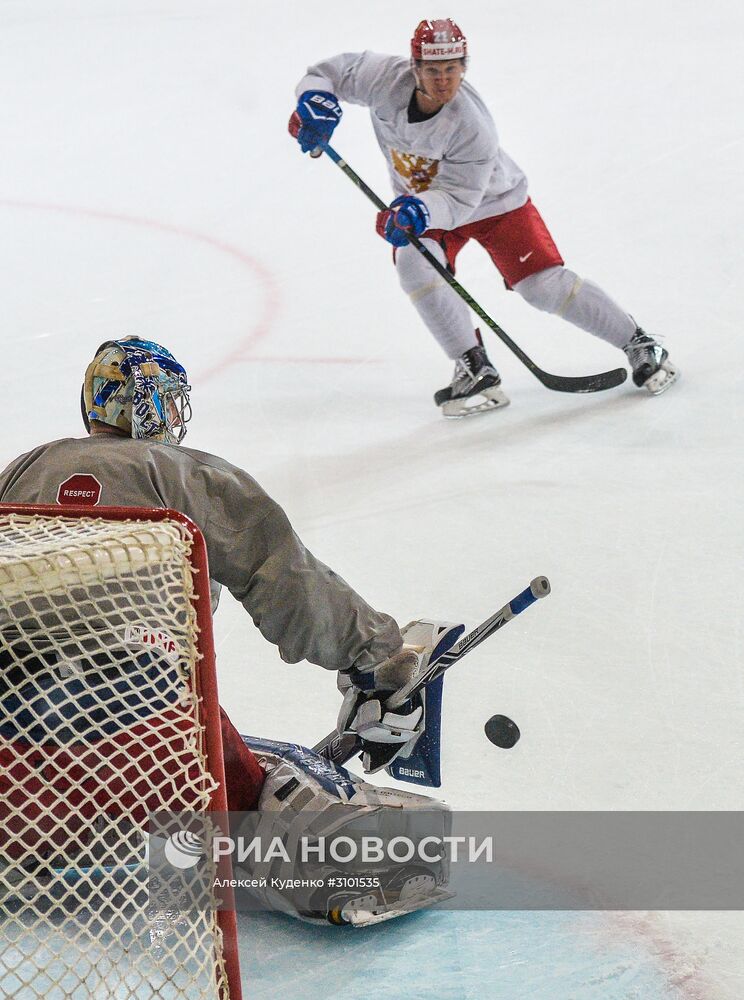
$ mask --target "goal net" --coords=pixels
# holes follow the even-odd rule
[[[201,816],[209,828],[227,808],[215,677],[206,550],[202,536],[190,521],[174,511],[11,507],[0,505],[0,882],[0,996],[18,1000],[112,998],[117,1000],[240,999],[234,912],[217,910],[215,898],[198,907],[165,892],[158,898],[148,873],[148,816],[156,809]]]

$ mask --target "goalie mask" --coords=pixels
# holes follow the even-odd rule
[[[81,396],[81,408],[86,429],[90,430],[90,422],[97,421],[118,428],[136,439],[145,439],[178,445],[185,436],[187,423],[191,416],[188,381],[185,370],[166,349],[153,342],[132,337],[119,340],[106,342],[100,346],[86,371]]]

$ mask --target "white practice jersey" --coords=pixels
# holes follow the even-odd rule
[[[447,230],[517,209],[527,202],[527,179],[523,172],[500,146],[495,126],[488,109],[474,88],[464,80],[454,99],[426,121],[409,122],[407,110],[416,85],[409,59],[366,51],[339,55],[312,65],[297,87],[297,97],[308,89],[332,92],[339,100],[368,107],[377,139],[387,161],[395,195],[415,195],[424,201],[430,213],[430,228]]]

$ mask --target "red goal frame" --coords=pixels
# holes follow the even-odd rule
[[[192,539],[191,565],[194,571],[193,586],[195,597],[192,601],[199,631],[198,648],[202,658],[196,671],[196,694],[201,703],[205,730],[205,746],[209,772],[219,785],[212,794],[209,811],[225,816],[222,826],[227,828],[226,815],[228,811],[223,750],[221,732],[209,580],[209,572],[206,542],[200,529],[189,517],[171,508],[135,508],[115,506],[52,505],[0,503],[0,514],[12,514],[77,519],[83,517],[114,521],[176,521],[184,527]],[[218,909],[216,917],[223,939],[223,953],[230,1000],[242,1000],[242,996],[237,937],[237,922],[232,890],[222,890],[223,906]],[[229,884],[232,874],[229,857],[222,857],[217,866],[219,876]]]

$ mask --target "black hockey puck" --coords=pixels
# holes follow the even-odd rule
[[[485,733],[489,741],[499,747],[507,749],[514,747],[520,738],[520,731],[517,725],[510,719],[503,715],[493,715],[486,723],[484,727]]]

